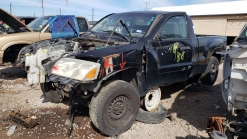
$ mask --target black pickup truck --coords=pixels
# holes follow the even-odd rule
[[[89,104],[89,113],[93,123],[102,133],[109,135],[117,135],[127,130],[132,125],[135,120],[141,104],[146,110],[151,111],[157,108],[161,97],[161,93],[159,86],[170,84],[183,81],[196,82],[200,81],[205,84],[209,85],[213,85],[217,79],[219,63],[222,57],[215,52],[224,51],[226,46],[226,37],[222,36],[195,36],[194,31],[193,24],[190,17],[184,12],[137,11],[139,12],[131,12],[111,14],[100,20],[91,30],[69,42],[70,46],[76,45],[76,49],[80,47],[80,52],[62,56],[59,60],[53,61],[49,59],[43,59],[42,64],[46,70],[46,82],[41,84],[41,88],[45,95],[55,102],[60,102],[64,96],[66,91],[71,91],[70,97],[75,101],[81,104]]]

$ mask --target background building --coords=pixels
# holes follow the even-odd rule
[[[197,34],[216,35],[222,35],[227,36],[228,42],[229,45],[239,33],[243,27],[247,22],[247,0],[242,0],[240,1],[222,2],[206,4],[189,5],[183,6],[163,7],[159,7],[153,8],[150,10],[171,11],[183,11],[187,12],[188,15],[190,15],[193,21],[195,29],[195,33]]]

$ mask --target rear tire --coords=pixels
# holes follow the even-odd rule
[[[214,84],[216,80],[218,75],[219,63],[218,59],[214,56],[212,56],[209,62],[206,70],[204,74],[206,74],[201,78],[201,82],[206,85],[212,85]]]
[[[140,97],[138,92],[134,86],[124,81],[119,80],[111,82],[102,88],[96,97],[95,95],[92,99],[90,103],[90,107],[89,112],[93,125],[103,133],[110,136],[114,135],[118,135],[124,132],[130,128],[134,122],[136,118],[138,111],[140,107]]]
[[[61,94],[60,90],[52,85],[54,83],[48,82],[46,83],[40,83],[40,86],[43,93],[45,97],[47,97],[50,101],[54,103],[58,103],[62,102],[64,96]]]
[[[137,121],[144,123],[151,124],[155,124],[162,123],[166,118],[167,113],[166,108],[164,108],[160,103],[156,109],[158,110],[155,112],[151,112],[145,111],[141,109],[140,109],[138,114],[136,118]]]

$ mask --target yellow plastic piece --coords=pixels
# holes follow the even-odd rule
[[[47,49],[42,49],[42,53],[46,53],[47,51]]]

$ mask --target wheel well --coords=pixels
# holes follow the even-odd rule
[[[223,55],[218,54],[217,55],[215,51],[212,56],[214,56],[218,59],[219,63],[220,63],[222,56]]]
[[[20,50],[25,46],[29,44],[17,44],[15,45],[10,46],[4,51],[3,58],[3,62],[15,62],[16,59]]]
[[[139,90],[138,87],[138,82],[136,74],[136,72],[140,71],[136,68],[129,68],[131,69],[127,69],[117,73],[112,76],[106,80],[101,83],[101,86],[104,86],[104,84],[110,82],[114,80],[122,80],[127,82],[131,84],[135,87],[136,87],[137,90]]]
[[[232,44],[234,40],[236,37],[237,36],[227,36],[227,45],[228,45]]]

